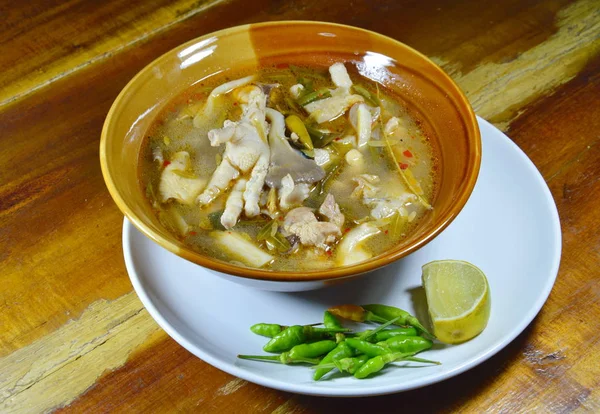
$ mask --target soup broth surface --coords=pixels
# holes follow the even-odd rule
[[[240,73],[238,77],[215,76],[194,86],[173,100],[154,121],[142,146],[139,163],[139,179],[148,199],[162,224],[192,249],[217,259],[250,267],[289,271],[313,270],[354,264],[378,255],[392,248],[418,226],[420,220],[428,211],[436,190],[436,154],[417,117],[403,100],[383,87],[359,75],[349,63],[329,67],[265,67],[254,73]],[[308,171],[300,173],[296,163]]]

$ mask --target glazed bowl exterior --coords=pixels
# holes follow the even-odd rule
[[[239,26],[209,34],[188,42],[164,54],[141,71],[127,84],[110,109],[103,128],[100,145],[100,158],[103,175],[111,196],[125,216],[144,234],[158,244],[181,257],[211,270],[219,276],[257,288],[283,291],[306,290],[337,283],[382,267],[422,247],[440,233],[459,213],[467,201],[475,185],[481,160],[481,139],[475,115],[465,96],[447,74],[422,54],[399,42],[379,34],[354,27],[320,22],[282,21]],[[194,84],[211,76],[233,74],[241,69],[258,68],[264,65],[293,64],[327,66],[339,61],[357,65],[361,74],[381,84],[401,97],[416,115],[425,133],[430,137],[439,157],[437,168],[438,186],[432,202],[433,209],[425,214],[418,227],[394,248],[367,261],[350,266],[321,270],[296,272],[246,268],[214,259],[190,249],[161,225],[146,198],[138,178],[139,151],[146,133],[157,116],[173,98]]]

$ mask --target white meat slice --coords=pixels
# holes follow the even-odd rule
[[[345,67],[343,63],[339,62],[329,67],[329,72],[331,76],[333,82],[337,87],[349,89],[352,85],[352,82]]]
[[[299,207],[294,209],[287,213],[283,223],[283,227],[286,231],[293,225],[301,225],[310,224],[318,221],[311,208],[305,207]]]
[[[189,152],[181,151],[174,154],[170,160],[170,164],[165,167],[161,174],[159,188],[160,200],[164,203],[170,199],[174,199],[183,204],[192,204],[197,196],[206,185],[206,180],[201,178],[188,177],[186,172],[190,167],[190,157]]]
[[[379,176],[375,175],[366,174],[362,174],[352,179],[357,185],[353,191],[350,197],[359,198],[372,198],[376,196],[380,189],[374,184],[378,184],[380,180]]]
[[[391,117],[387,122],[384,127],[384,132],[387,137],[398,135],[402,138],[408,134],[407,129],[403,121],[396,117]]]
[[[282,210],[286,211],[293,207],[300,205],[308,197],[310,190],[309,185],[304,183],[294,184],[294,180],[289,173],[281,181],[282,186],[279,192],[279,205]]]
[[[304,108],[310,113],[310,117],[318,123],[323,123],[334,119],[342,115],[354,104],[360,102],[365,102],[362,96],[354,94],[350,94],[348,88],[337,88],[331,91],[331,97],[318,100],[308,104]]]
[[[364,241],[374,236],[380,232],[380,229],[368,222],[359,225],[351,230],[343,237],[338,245],[336,257],[338,265],[345,266],[361,262],[367,260],[372,257],[372,253],[365,249],[363,245]]]
[[[242,178],[234,185],[228,198],[227,199],[224,211],[221,217],[221,224],[227,229],[234,227],[243,209],[243,192],[246,187],[247,180]]]
[[[371,118],[371,130],[377,130],[376,125],[377,122],[381,113],[380,107],[373,107],[364,103],[370,114]],[[354,104],[350,109],[348,113],[348,117],[351,125],[357,131],[357,112],[359,104]]]
[[[326,248],[328,244],[333,243],[341,234],[340,229],[334,224],[330,222],[319,222],[310,208],[304,207],[299,207],[288,212],[284,219],[283,228],[284,232],[298,236],[302,245],[309,246],[315,246],[321,248]]]
[[[335,224],[340,230],[344,224],[345,218],[341,212],[339,206],[335,201],[334,197],[330,192],[326,197],[319,209],[319,213],[327,218],[329,222]]]
[[[397,195],[395,194],[391,195],[384,192],[374,184],[379,184],[380,180],[377,175],[362,174],[352,180],[358,184],[350,196],[356,198],[362,198],[363,204],[371,208],[370,216],[377,220],[393,216],[394,214],[399,213],[403,216],[407,216],[407,212],[405,208],[406,203],[415,202],[419,199],[413,193],[405,192]]]
[[[358,103],[354,104],[350,110],[349,115],[350,120],[354,120],[354,122],[351,122],[357,134],[358,141],[357,144],[359,148],[365,146],[371,137],[372,125],[372,117],[368,107],[365,103]]]
[[[377,220],[390,217],[398,213],[405,218],[408,214],[405,208],[405,204],[409,202],[417,202],[417,197],[411,193],[405,193],[400,196],[389,198],[390,197],[382,198],[366,198],[363,200],[364,204],[372,208],[370,215]]]

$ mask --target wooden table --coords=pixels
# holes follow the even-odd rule
[[[38,412],[55,410],[73,412],[162,412],[169,411],[309,413],[342,410],[347,412],[454,411],[479,412],[600,412],[600,113],[600,0],[534,2],[521,0],[481,1],[311,0],[281,1],[113,0],[104,2],[39,0],[0,3],[0,274],[0,412]],[[286,19],[318,19],[360,26],[394,37],[420,50],[442,66],[466,92],[476,112],[506,132],[533,160],[550,186],[561,216],[564,246],[561,267],[555,287],[540,314],[520,336],[492,359],[457,377],[420,390],[382,397],[359,399],[331,399],[300,396],[265,388],[230,376],[196,358],[173,341],[153,321],[132,290],[123,261],[121,242],[122,215],[110,198],[99,170],[98,147],[101,127],[112,101],[135,73],[159,55],[181,43],[217,29],[250,22]]]

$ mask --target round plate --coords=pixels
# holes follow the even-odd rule
[[[141,234],[125,219],[123,231],[123,245],[126,265],[135,290],[151,315],[168,334],[189,351],[215,367],[251,382],[286,391],[321,396],[366,396],[393,393],[425,386],[456,375],[486,360],[512,341],[534,318],[548,297],[558,272],[561,249],[561,233],[557,210],[547,185],[531,161],[510,139],[486,121],[479,119],[483,145],[483,156],[480,174],[474,191],[463,211],[445,231],[429,244],[411,255],[387,267],[346,283],[310,292],[282,293],[256,290],[227,281],[165,250]],[[440,344],[423,354],[424,358],[441,361],[442,365],[406,369],[396,366],[387,367],[381,374],[367,380],[333,374],[329,379],[314,382],[311,368],[236,359],[237,354],[264,354],[262,347],[267,339],[250,333],[249,327],[255,323],[308,324],[321,321],[324,310],[329,306],[347,303],[382,303],[400,307],[424,317],[420,267],[431,260],[456,259],[469,261],[482,269],[488,277],[492,300],[491,318],[484,332],[472,340],[460,345],[445,346]]]

